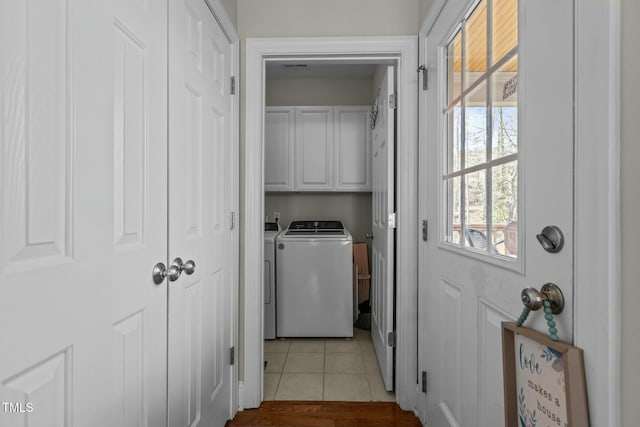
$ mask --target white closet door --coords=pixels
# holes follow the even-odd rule
[[[154,264],[166,258],[166,77],[166,1],[0,1],[0,291],[0,322],[3,326],[0,356],[0,401],[9,403],[0,413],[0,425],[5,426],[125,426],[166,426],[166,282],[156,286],[150,274]]]
[[[369,125],[369,107],[363,106],[344,106],[335,108],[335,165],[336,191],[371,191],[371,129]]]
[[[264,168],[265,172],[264,181],[265,191],[294,191],[294,155],[295,107],[267,107],[265,113],[265,129]]]
[[[296,178],[295,191],[316,190],[333,190],[335,186],[333,176],[334,131],[333,126],[334,112],[332,107],[296,107],[296,139],[295,143],[296,163]]]
[[[229,208],[231,184],[232,149],[231,145],[230,44],[203,0],[170,1],[169,23],[169,215],[169,260],[180,257],[185,261],[195,261],[195,271],[189,276],[185,270],[178,279],[169,285],[169,423],[172,427],[223,426],[231,413],[231,380],[230,349],[232,341],[232,319],[233,298],[230,267],[232,260]]]

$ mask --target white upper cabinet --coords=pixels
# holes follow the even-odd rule
[[[295,150],[296,154],[295,187],[296,191],[317,190],[329,191],[334,190],[333,163],[334,142],[333,121],[333,107],[296,107],[296,137]]]
[[[294,191],[294,133],[295,107],[268,107],[265,112],[265,168],[264,185],[266,191]]]
[[[265,112],[265,191],[371,191],[371,133],[368,123],[368,106],[329,106],[305,107],[266,107]]]
[[[371,132],[368,122],[368,107],[335,107],[335,165],[336,191],[371,191],[371,186]]]

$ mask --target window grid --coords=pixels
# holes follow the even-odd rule
[[[493,51],[493,14],[494,0],[486,0],[485,16],[486,20],[486,55],[484,68],[486,71],[475,77],[475,81],[469,83],[470,74],[467,69],[467,22],[480,7],[482,0],[474,4],[447,45],[447,55],[453,50],[454,56],[453,61],[448,57],[447,66],[455,68],[455,49],[449,49],[454,43],[459,34],[461,35],[460,82],[459,94],[451,99],[453,92],[449,86],[455,78],[455,69],[447,70],[447,93],[448,105],[444,112],[447,122],[447,159],[446,172],[443,176],[443,188],[447,195],[447,240],[454,243],[454,229],[453,208],[456,202],[451,196],[452,192],[451,184],[455,182],[454,178],[459,177],[460,221],[459,245],[465,247],[465,232],[468,222],[466,192],[467,177],[471,174],[483,170],[485,177],[484,192],[484,212],[487,242],[487,252],[494,245],[493,194],[493,172],[495,167],[515,161],[518,166],[518,153],[504,155],[496,159],[493,158],[493,75],[518,55],[518,43],[494,64]],[[482,84],[485,84],[485,158],[483,162],[467,167],[467,131],[466,127],[467,109],[466,98]],[[453,136],[451,134],[454,121],[453,117],[455,108],[460,108],[459,147],[459,157],[460,165],[458,170],[454,170]]]

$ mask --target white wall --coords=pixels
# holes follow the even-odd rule
[[[237,0],[222,0],[222,3],[231,21],[236,29],[238,28],[238,21]]]
[[[353,236],[354,241],[366,242],[366,233],[371,233],[371,193],[267,193],[265,199],[265,214],[273,220],[273,212],[281,212],[281,223],[284,229],[293,219],[305,220],[316,219],[340,220]]]
[[[638,261],[640,253],[640,169],[638,165],[640,158],[640,121],[638,117],[640,110],[640,50],[637,45],[640,38],[640,27],[636,24],[640,19],[640,1],[622,1],[622,73],[621,162],[622,174],[621,179],[622,219],[622,301],[622,427],[628,427],[640,425],[640,406],[638,402],[638,391],[640,387],[640,370],[637,365],[640,358],[640,311],[637,306],[640,299],[640,265]]]
[[[282,78],[266,79],[265,97],[266,105],[271,106],[312,105],[371,105],[372,101],[371,94],[372,79],[368,77],[351,77],[317,78]]]
[[[253,0],[238,0],[238,22],[241,38],[254,37],[277,37],[342,36],[411,35],[417,34],[420,16],[419,15],[419,0]]]
[[[433,0],[419,0],[419,14],[420,18],[419,21],[421,24],[425,19],[429,10],[433,3]]]

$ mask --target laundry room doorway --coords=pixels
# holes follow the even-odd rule
[[[394,228],[388,228],[387,215],[395,211],[394,184],[394,110],[387,99],[395,93],[394,65],[389,60],[381,64],[336,60],[268,60],[265,69],[264,163],[265,261],[264,294],[264,367],[263,400],[396,401],[393,391],[393,347],[387,345],[388,332],[393,330]],[[371,273],[369,265],[378,266]]]
[[[418,312],[412,295],[415,291],[414,265],[394,275],[394,261],[401,258],[404,265],[411,265],[414,230],[414,197],[409,197],[415,184],[412,150],[415,150],[415,105],[412,101],[416,81],[414,73],[409,76],[407,69],[414,61],[414,37],[382,38],[374,49],[370,38],[326,41],[322,39],[270,40],[247,40],[247,95],[246,170],[262,171],[253,178],[248,176],[245,185],[245,250],[244,347],[243,351],[244,379],[241,398],[245,408],[256,407],[264,400],[310,399],[315,400],[396,400],[405,408],[413,405],[411,388],[415,382],[415,332],[409,316]],[[371,275],[369,283],[375,283],[377,274],[389,273],[389,298],[385,298],[385,332],[377,332],[384,362],[381,370],[370,329],[353,328],[353,333],[335,336],[330,332],[306,336],[280,337],[277,321],[274,334],[265,317],[268,301],[280,301],[279,276],[265,281],[267,248],[265,224],[285,230],[293,220],[318,222],[333,220],[340,223],[355,243],[365,247],[365,259]],[[408,125],[398,132],[398,161],[406,164],[404,176],[406,193],[396,200],[392,191],[375,198],[372,165],[373,154],[371,112],[383,108],[377,92],[388,68],[397,70],[397,81],[392,77],[393,96],[405,100],[390,114]],[[389,216],[404,206],[401,227],[389,230],[392,243],[398,235],[398,256],[393,250],[377,264],[385,267],[376,272],[372,257],[374,199],[379,201],[380,215],[388,222]],[[351,324],[358,320],[358,308],[368,308],[375,294],[373,290],[369,295],[349,295]],[[409,336],[402,348],[393,348],[394,333]],[[399,324],[393,322],[396,305],[407,307]],[[391,190],[395,188],[395,161],[390,156],[392,167],[386,169],[391,178]],[[307,397],[293,391],[296,380],[311,394]],[[358,288],[357,273],[349,275],[350,287]],[[382,215],[382,200],[387,201],[392,210]],[[393,147],[395,130],[386,145]],[[276,248],[275,271],[280,271]],[[286,52],[296,50],[295,58]],[[275,286],[268,286],[269,280],[275,280]],[[382,318],[371,312],[370,318]]]

